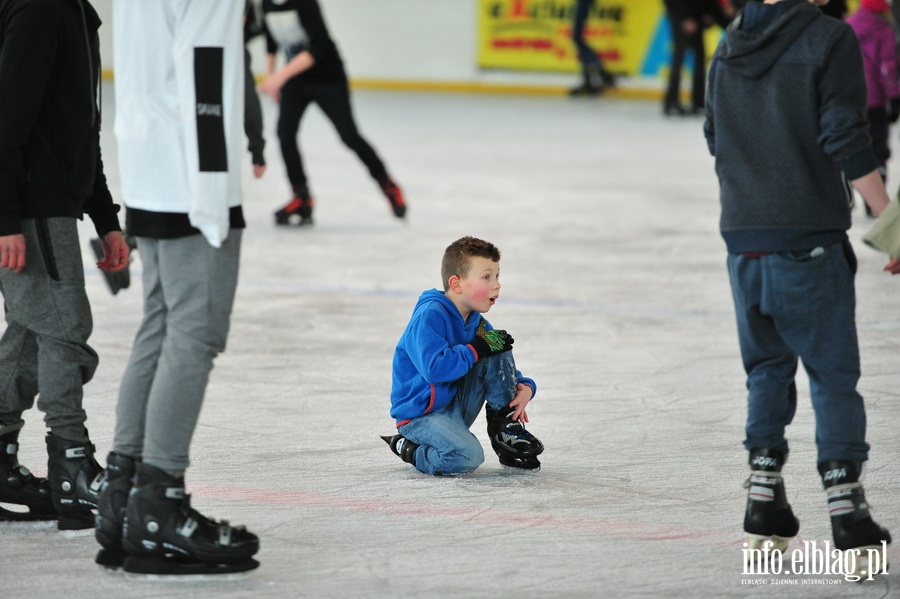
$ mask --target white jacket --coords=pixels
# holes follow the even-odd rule
[[[243,145],[244,85],[242,22],[244,0],[114,0],[113,11],[116,116],[115,123],[123,199],[127,207],[149,211],[187,214],[192,226],[198,228],[212,246],[219,247],[229,232],[229,208],[241,205],[241,168]]]

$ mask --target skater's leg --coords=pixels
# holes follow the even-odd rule
[[[855,258],[848,243],[835,244],[810,251],[769,256],[769,281],[773,311],[777,310],[779,330],[784,338],[801,357],[810,379],[810,390],[816,417],[816,439],[819,463],[835,459],[853,461],[858,469],[868,457],[869,445],[865,442],[866,415],[862,398],[856,389],[860,374],[860,362],[855,321],[855,295],[854,286]]]
[[[342,142],[357,155],[366,167],[371,177],[381,184],[389,178],[384,164],[374,149],[362,136],[359,131],[352,112],[349,87],[336,85],[317,86],[314,92],[316,102],[335,127]]]
[[[426,474],[448,475],[471,472],[484,462],[484,453],[479,441],[470,431],[464,421],[459,407],[452,401],[448,406],[438,411],[415,418],[408,423],[401,426],[398,432],[403,436],[419,446],[415,453],[414,464],[417,469]]]
[[[140,238],[138,244],[143,270],[142,277],[143,299],[143,317],[134,341],[128,363],[120,385],[116,410],[116,420],[113,452],[119,455],[142,458],[147,406],[166,332],[166,321],[168,312],[159,272],[159,240]]]
[[[22,222],[29,260],[20,274],[0,268],[0,282],[3,292],[7,321],[31,332],[35,340],[24,339],[14,328],[14,339],[26,353],[17,365],[3,349],[4,364],[12,378],[0,384],[6,386],[0,412],[10,416],[32,403],[35,371],[40,394],[36,405],[45,413],[45,423],[58,436],[73,440],[86,441],[84,433],[85,412],[82,407],[83,387],[92,377],[98,362],[97,353],[87,344],[92,328],[90,305],[84,287],[84,271],[75,218],[49,218],[45,219],[27,219]],[[34,343],[37,347],[36,366],[33,358]]]
[[[189,465],[189,446],[197,422],[214,358],[225,348],[237,279],[242,230],[232,229],[220,248],[212,248],[201,234],[159,242],[159,261],[160,279],[167,306],[166,332],[147,403],[144,444],[142,455],[143,461],[171,473],[183,472]]]
[[[770,257],[754,258],[737,255],[729,255],[728,264],[737,321],[738,338],[747,379],[748,399],[745,446],[748,451],[758,448],[768,448],[776,450],[784,455],[788,455],[788,443],[785,437],[785,429],[792,420],[796,410],[797,393],[794,378],[797,366],[797,356],[780,336],[773,317],[763,305],[763,261]]]
[[[6,329],[0,341],[0,425],[18,422],[24,412],[32,407],[38,392],[37,365],[38,349],[34,333],[12,321],[8,320]]]
[[[308,183],[300,151],[298,137],[300,122],[311,100],[309,95],[298,80],[290,80],[283,86],[279,106],[279,115],[277,125],[277,132],[282,156],[290,184],[294,190],[301,189],[308,190]]]

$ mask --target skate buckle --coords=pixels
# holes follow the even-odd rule
[[[82,459],[87,457],[85,451],[85,447],[79,446],[65,449],[64,455],[66,459]]]

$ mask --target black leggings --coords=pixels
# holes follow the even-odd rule
[[[385,166],[374,149],[361,135],[354,120],[351,106],[349,88],[344,83],[308,85],[296,77],[284,85],[281,91],[280,110],[277,128],[277,132],[289,181],[294,189],[308,193],[308,185],[297,138],[300,122],[306,109],[311,102],[317,103],[336,129],[342,142],[357,154],[375,180],[380,183],[385,182],[388,178]]]

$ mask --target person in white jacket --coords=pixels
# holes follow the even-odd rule
[[[199,415],[214,358],[225,348],[237,279],[243,220],[240,181],[244,103],[244,52],[241,24],[244,0],[113,0],[116,113],[115,125],[127,230],[135,237],[143,266],[144,314],[119,392],[115,436],[98,509],[96,537],[102,548],[96,562],[113,569],[122,565],[127,572],[162,574],[201,574],[246,571],[259,566],[252,556],[258,551],[259,539],[249,531],[207,518],[191,508],[183,477],[189,465],[189,446]]]

